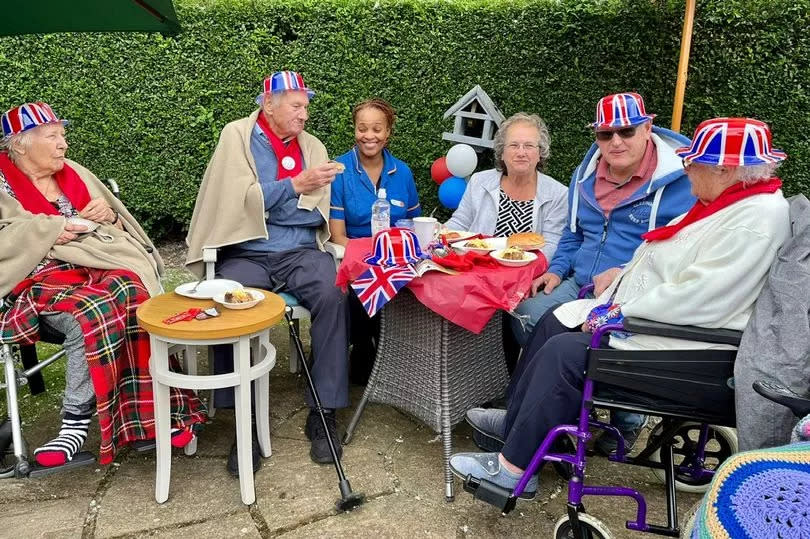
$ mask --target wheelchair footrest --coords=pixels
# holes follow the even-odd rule
[[[512,491],[499,486],[489,481],[476,478],[469,475],[463,480],[463,486],[464,490],[472,494],[474,498],[483,501],[500,509],[504,515],[512,511],[516,504],[516,498],[512,495]]]
[[[29,473],[29,477],[34,478],[40,477],[51,474],[66,471],[96,463],[96,459],[93,453],[87,451],[83,451],[76,454],[71,461],[66,462],[64,465],[51,467],[43,467],[38,465],[34,465]]]

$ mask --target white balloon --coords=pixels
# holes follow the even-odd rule
[[[470,145],[464,144],[455,144],[448,152],[446,158],[446,164],[449,171],[455,176],[464,178],[472,174],[475,170],[478,160],[476,152]]]

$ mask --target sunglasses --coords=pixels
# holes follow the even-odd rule
[[[632,126],[614,130],[596,131],[595,134],[597,140],[602,141],[608,141],[612,140],[614,134],[618,134],[622,139],[629,139],[635,136],[637,128],[637,126]]]

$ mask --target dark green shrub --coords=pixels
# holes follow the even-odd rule
[[[660,125],[668,126],[671,114],[683,12],[683,1],[649,0],[458,0],[454,1],[176,0],[183,33],[174,38],[140,34],[69,34],[0,38],[0,109],[26,101],[45,100],[72,122],[70,155],[103,177],[117,177],[124,187],[124,198],[156,237],[181,233],[190,218],[199,182],[223,124],[250,113],[262,78],[273,69],[288,68],[302,71],[308,84],[320,92],[312,102],[309,129],[323,140],[332,155],[343,153],[352,143],[350,108],[356,102],[373,94],[391,100],[399,114],[391,149],[414,169],[426,211],[436,206],[436,188],[429,176],[429,165],[450,147],[440,136],[452,123],[441,119],[444,111],[477,82],[508,115],[520,110],[540,113],[548,122],[553,140],[548,172],[565,183],[592,139],[584,125],[592,120],[596,100],[606,92],[639,90]],[[776,144],[791,156],[781,171],[788,193],[807,192],[810,175],[810,140],[806,134],[810,117],[810,0],[702,0],[698,3],[683,129],[689,133],[700,120],[716,115],[752,115],[772,124]]]

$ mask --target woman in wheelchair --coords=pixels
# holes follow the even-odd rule
[[[139,328],[135,315],[136,307],[151,295],[161,292],[159,277],[164,268],[156,249],[135,219],[89,170],[66,158],[65,124],[46,103],[30,103],[11,109],[2,116],[2,138],[0,142],[0,245],[4,245],[0,265],[0,344],[31,344],[40,339],[40,329],[63,335],[67,362],[62,426],[57,437],[34,451],[40,466],[55,467],[72,460],[85,442],[93,410],[97,411],[101,433],[100,464],[112,462],[117,447],[134,441],[155,438],[151,378],[148,371],[149,347],[148,335]],[[172,390],[174,445],[185,445],[193,438],[192,426],[205,420],[205,408],[192,392]]]
[[[771,134],[767,124],[748,118],[719,118],[703,122],[697,127],[692,145],[678,150],[698,201],[691,210],[665,226],[648,232],[630,262],[623,269],[608,270],[601,278],[610,282],[594,299],[576,300],[550,310],[537,325],[509,385],[507,410],[475,409],[468,411],[467,420],[477,431],[503,442],[501,453],[461,453],[451,456],[450,467],[458,477],[483,479],[512,491],[551,428],[575,420],[581,409],[588,348],[595,328],[620,322],[626,315],[671,324],[743,330],[779,247],[790,237],[788,205],[780,189],[781,181],[772,175],[786,154],[771,147]],[[718,345],[657,336],[612,333],[601,345],[628,350],[710,348]],[[522,496],[532,498],[537,488],[537,475],[529,479]]]

